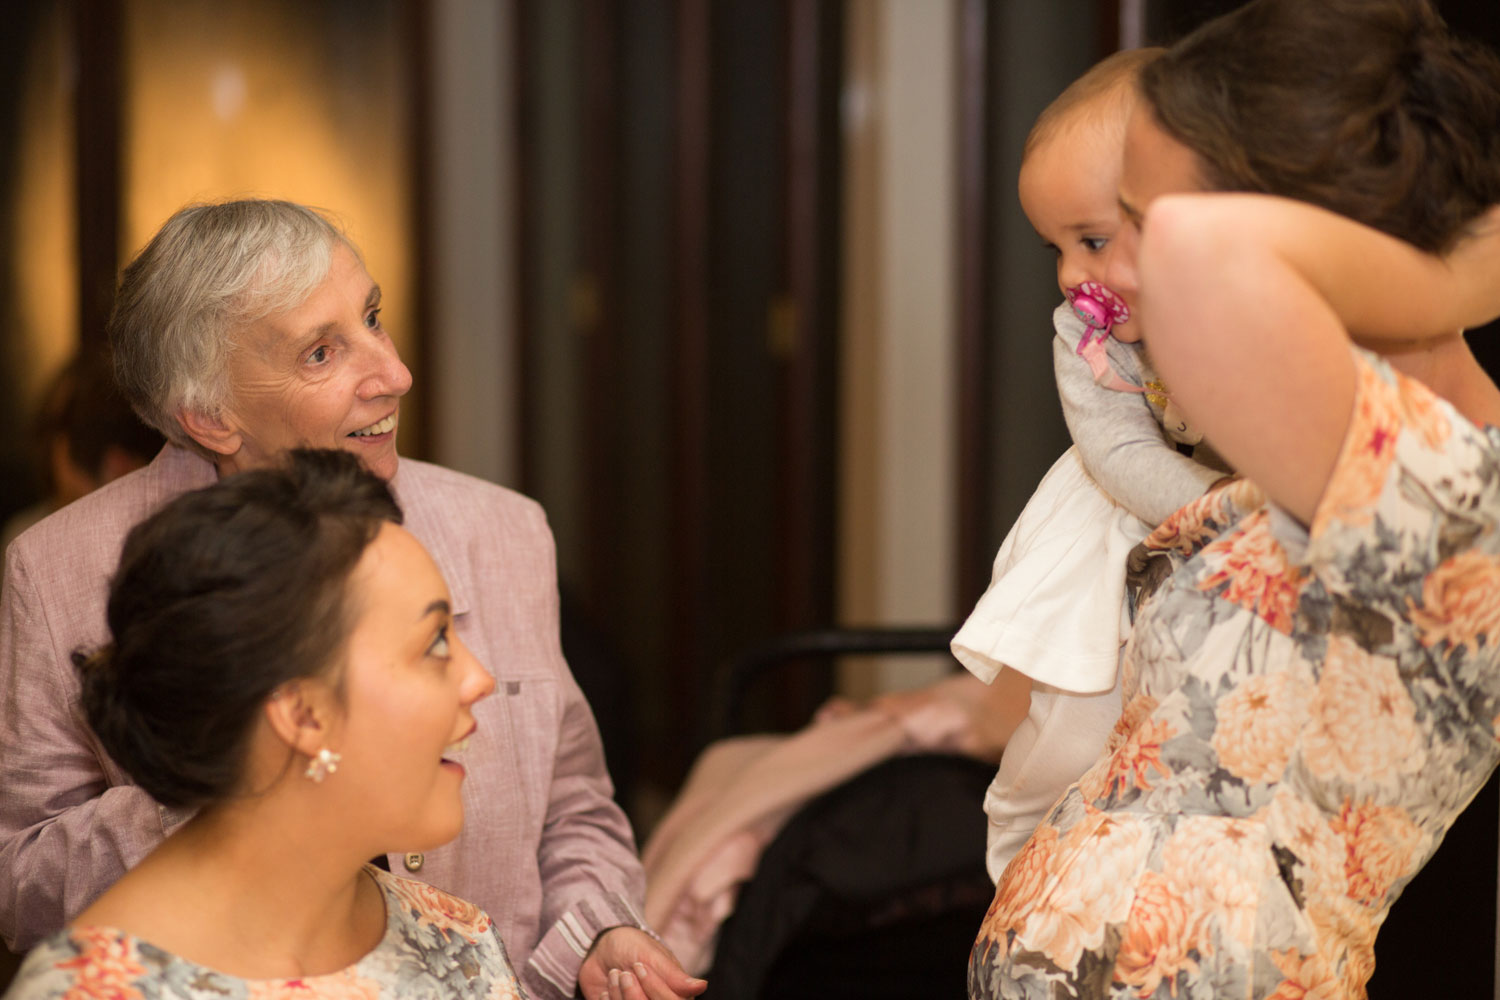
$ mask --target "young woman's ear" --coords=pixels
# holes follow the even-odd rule
[[[311,757],[327,746],[330,735],[327,724],[330,718],[329,702],[321,686],[309,681],[293,681],[279,687],[266,702],[265,711],[268,724],[279,739],[296,752]]]

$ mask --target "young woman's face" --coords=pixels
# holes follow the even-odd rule
[[[343,672],[343,707],[329,735],[329,745],[343,756],[326,789],[345,797],[345,816],[362,827],[353,836],[371,839],[371,853],[430,850],[455,838],[463,824],[461,744],[476,729],[471,707],[493,690],[494,681],[454,633],[449,592],[433,560],[415,537],[399,526],[386,523],[364,553],[348,582],[355,621],[348,641]]]
[[[1152,201],[1165,194],[1205,190],[1196,153],[1161,129],[1147,105],[1142,101],[1133,109],[1126,128],[1123,164],[1118,190],[1118,204],[1123,220],[1107,270],[1107,285],[1123,298],[1134,312],[1139,289],[1136,262],[1142,222]]]

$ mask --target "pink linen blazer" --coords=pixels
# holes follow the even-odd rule
[[[521,980],[533,997],[572,997],[583,956],[599,931],[617,925],[641,926],[644,879],[628,822],[614,801],[596,723],[561,654],[553,540],[540,505],[509,490],[433,465],[402,458],[392,486],[411,531],[429,550],[450,586],[458,634],[496,678],[496,693],[475,706],[478,729],[466,758],[464,833],[452,844],[426,853],[415,872],[398,853],[388,859],[392,868],[484,906],[498,925]],[[71,652],[105,642],[107,586],[127,530],[172,497],[215,481],[214,466],[188,451],[169,445],[146,467],[63,509],[22,534],[8,550],[0,602],[0,935],[18,951],[63,926],[188,817],[156,804],[109,759],[81,719]]]

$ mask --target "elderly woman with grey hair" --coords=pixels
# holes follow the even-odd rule
[[[553,542],[539,505],[506,489],[396,454],[400,403],[412,380],[380,322],[381,293],[350,240],[319,212],[288,202],[248,200],[183,208],[170,219],[123,272],[109,331],[119,382],[137,411],[170,442],[151,465],[60,511],[20,536],[8,550],[0,614],[0,937],[17,950],[62,927],[188,817],[155,801],[112,761],[80,718],[71,652],[104,642],[106,588],[127,531],[173,497],[238,472],[275,463],[289,448],[320,447],[350,451],[392,488],[410,531],[432,555],[452,591],[455,632],[496,677],[498,695],[474,706],[478,726],[462,796],[467,820],[459,839],[439,849],[390,854],[386,865],[479,904],[493,915],[528,992],[539,997],[669,998],[695,995],[703,989],[641,925],[643,879],[628,823],[613,800],[596,723],[560,652]],[[288,873],[267,870],[247,891],[269,890]]]

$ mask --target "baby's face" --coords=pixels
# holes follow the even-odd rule
[[[1106,285],[1106,270],[1123,220],[1118,205],[1119,158],[1091,156],[1085,151],[1097,147],[1098,143],[1078,143],[1076,131],[1066,129],[1034,148],[1022,164],[1018,185],[1023,211],[1048,248],[1055,252],[1059,289],[1066,295],[1087,280]],[[1119,340],[1132,343],[1140,338],[1129,322],[1114,326],[1112,333]]]

